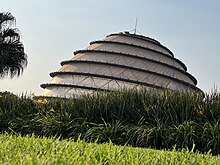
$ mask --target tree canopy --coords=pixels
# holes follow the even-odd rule
[[[20,76],[23,72],[27,65],[27,56],[24,51],[24,47],[22,42],[20,40],[20,34],[19,30],[15,27],[16,23],[16,19],[15,18],[11,13],[7,12],[4,12],[0,13],[0,78],[5,78],[3,77],[8,76],[12,78],[16,76]]]

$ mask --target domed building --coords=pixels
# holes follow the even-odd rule
[[[127,32],[117,33],[108,35],[104,39],[96,41],[92,41],[88,47],[84,49],[75,51],[72,59],[60,62],[62,67],[57,71],[49,74],[53,78],[51,82],[42,84],[41,87],[44,88],[43,94],[44,96],[61,97],[77,97],[83,94],[89,94],[98,91],[113,91],[126,88],[131,89],[135,88],[138,89],[144,87],[161,89],[164,88],[168,88],[174,90],[181,90],[202,91],[196,87],[198,81],[192,75],[187,72],[187,67],[181,61],[174,57],[173,53],[166,47],[162,45],[157,41],[151,38]]]

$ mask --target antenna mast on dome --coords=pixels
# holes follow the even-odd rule
[[[137,26],[138,16],[138,12],[136,18],[135,23],[134,34],[136,34],[137,30]]]
[[[132,33],[134,31],[135,36],[137,33],[138,33],[142,35],[137,29],[138,21],[138,11],[137,14],[135,21],[135,26],[133,30],[131,30]]]

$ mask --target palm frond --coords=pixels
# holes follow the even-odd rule
[[[7,13],[0,13],[0,78],[4,78],[5,76],[9,76],[12,78],[16,76],[20,76],[23,73],[24,69],[27,65],[27,56],[24,51],[24,47],[21,41],[20,40],[20,36],[19,31],[17,28],[11,27],[15,22],[15,18],[10,13],[6,12]]]
[[[15,18],[11,13],[7,12],[4,12],[0,13],[0,32],[4,29],[11,26],[16,24],[16,19]]]

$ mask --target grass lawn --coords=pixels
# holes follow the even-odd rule
[[[174,150],[170,151],[148,149],[140,148],[136,148],[124,146],[117,146],[110,143],[99,144],[93,143],[87,143],[81,140],[75,142],[71,140],[60,140],[57,138],[40,138],[33,135],[29,136],[22,137],[18,135],[0,134],[0,164],[54,164],[82,164],[84,165],[89,164],[93,165],[100,164],[138,164],[153,164],[151,165],[159,164],[163,165],[170,164],[176,165],[177,164],[187,164],[191,165],[202,164],[216,164],[214,165],[220,164],[220,157],[209,154],[200,154],[196,152],[192,152],[185,149],[179,152]]]

